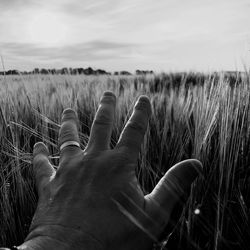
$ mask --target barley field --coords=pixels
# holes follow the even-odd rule
[[[117,95],[117,108],[115,124],[113,128],[111,147],[115,145],[123,128],[131,113],[135,101],[143,93],[150,98],[153,111],[138,160],[137,175],[144,192],[148,193],[171,166],[184,159],[193,158],[199,159],[204,165],[203,175],[196,180],[191,189],[191,194],[179,221],[170,237],[168,237],[169,229],[164,234],[164,240],[158,249],[247,249],[250,236],[249,214],[250,203],[250,73],[221,73],[205,74],[189,72],[190,73],[178,73],[124,76],[45,75],[7,76],[0,76],[0,216],[0,246],[20,245],[27,234],[37,200],[37,196],[32,169],[32,149],[35,142],[44,141],[49,148],[52,162],[57,165],[59,152],[57,145],[57,140],[61,115],[64,108],[71,107],[77,111],[80,122],[80,133],[82,148],[87,144],[90,128],[101,97],[105,90],[112,90]]]

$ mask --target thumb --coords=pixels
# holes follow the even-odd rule
[[[194,159],[190,159],[181,162],[175,165],[167,171],[167,173],[163,176],[154,189],[151,193],[145,196],[146,202],[146,209],[152,218],[159,222],[161,228],[159,232],[165,228],[167,224],[172,224],[170,225],[171,229],[178,220],[184,205],[188,198],[190,192],[191,186],[193,182],[196,178],[202,171],[202,165],[200,161]],[[176,211],[176,207],[181,204],[181,209],[180,211],[180,205],[178,211]],[[173,214],[173,210],[178,213],[177,217],[176,214]]]
[[[45,186],[49,183],[51,177],[54,175],[55,171],[48,158],[49,152],[45,144],[41,142],[39,142],[34,145],[33,152],[33,168],[35,176],[36,182],[36,186],[38,191],[39,197],[41,196]]]

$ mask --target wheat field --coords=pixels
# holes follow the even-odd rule
[[[117,96],[116,120],[113,129],[111,147],[115,145],[124,126],[132,112],[133,105],[138,97],[144,93],[150,98],[153,110],[138,160],[137,177],[145,194],[150,192],[157,182],[172,165],[184,159],[193,158],[199,159],[204,167],[203,175],[193,183],[190,197],[178,223],[169,239],[158,248],[161,249],[247,249],[250,235],[249,217],[250,201],[250,178],[250,76],[248,72],[228,74],[224,73],[203,74],[190,72],[178,74],[170,73],[135,76],[38,75],[14,76],[1,76],[0,81],[0,240],[0,246],[20,245],[26,235],[36,206],[37,196],[32,169],[32,149],[35,142],[43,140],[51,151],[51,162],[58,164],[58,153],[57,140],[61,115],[64,108],[70,107],[76,109],[80,122],[79,128],[82,148],[87,144],[90,128],[101,97],[104,91],[112,90]],[[168,230],[166,230],[164,239],[168,238]]]

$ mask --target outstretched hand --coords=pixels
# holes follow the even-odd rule
[[[151,249],[154,242],[158,240],[164,229],[169,224],[174,207],[183,197],[188,197],[191,184],[202,170],[201,162],[193,159],[180,162],[169,170],[150,194],[144,196],[135,174],[137,159],[151,112],[151,106],[149,100],[146,96],[141,96],[135,105],[133,112],[122,133],[116,146],[111,150],[109,146],[113,123],[115,114],[116,98],[112,92],[105,92],[102,98],[92,126],[89,140],[85,149],[72,145],[64,147],[60,152],[60,162],[56,172],[49,160],[49,153],[47,148],[42,142],[35,144],[33,164],[39,198],[37,208],[30,228],[30,232],[25,241],[19,248],[24,249],[98,249],[125,249],[130,250],[137,249]],[[72,109],[65,109],[62,116],[62,123],[59,135],[59,147],[69,141],[80,142],[77,127],[78,122],[76,114]]]

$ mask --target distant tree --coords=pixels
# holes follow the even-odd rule
[[[39,68],[35,68],[32,72],[34,74],[39,74],[40,72]]]
[[[40,72],[42,74],[46,75],[50,72],[46,69],[41,69]]]
[[[99,69],[97,70],[96,71],[97,76],[98,75],[103,75],[108,73],[104,70],[100,69]]]
[[[21,73],[17,70],[9,70],[4,73],[7,75],[18,75]]]
[[[142,75],[149,74],[153,74],[154,73],[151,69],[150,71],[148,70],[136,70],[136,75]]]
[[[53,75],[58,74],[70,74],[74,75],[76,74],[95,75],[102,75],[106,74],[107,75],[111,75],[111,73],[101,69],[94,70],[93,68],[89,67],[85,69],[83,68],[69,68],[65,67],[61,69],[54,69],[56,68],[51,69],[47,69],[41,68],[43,69],[35,68],[31,71],[23,71],[23,72],[16,70],[9,70],[5,72],[1,71],[0,70],[0,75],[15,75],[22,74],[26,75],[31,74],[44,74],[42,75],[51,74]],[[125,71],[124,71],[120,73],[123,74],[130,74],[129,72]]]
[[[89,68],[84,69],[83,73],[86,75],[91,75],[95,73],[93,69],[91,67],[87,67]]]
[[[84,69],[82,68],[76,68],[76,74],[84,74]]]
[[[56,69],[55,72],[55,74],[61,74],[61,69]]]
[[[120,71],[120,75],[132,75],[130,72],[126,71]]]
[[[56,69],[49,69],[48,72],[53,75],[54,74],[56,74]]]
[[[61,69],[61,74],[69,74],[69,69],[65,67]]]

